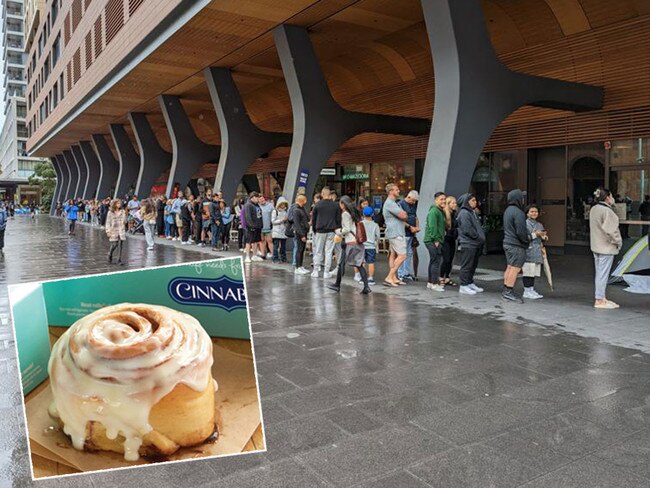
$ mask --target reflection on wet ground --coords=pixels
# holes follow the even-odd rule
[[[247,280],[268,447],[268,453],[131,471],[121,471],[42,482],[38,486],[314,486],[650,486],[650,356],[635,349],[614,346],[549,326],[527,325],[524,320],[504,320],[504,315],[470,314],[457,309],[433,307],[426,300],[376,292],[366,297],[346,285],[339,296],[323,287],[323,282],[267,266],[252,266]],[[95,229],[81,228],[73,239],[64,235],[62,222],[44,217],[34,224],[20,219],[10,222],[4,261],[0,264],[1,300],[0,358],[0,485],[29,486],[29,468],[6,298],[6,284],[115,270],[105,261],[106,241]],[[141,240],[129,240],[126,269],[200,259],[204,254],[164,246],[148,255]]]

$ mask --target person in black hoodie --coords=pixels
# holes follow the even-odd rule
[[[309,215],[305,207],[307,200],[306,195],[299,194],[296,198],[292,216],[292,229],[294,233],[297,246],[296,247],[296,257],[295,274],[309,274],[310,272],[304,267],[303,262],[309,228]]]
[[[165,217],[164,212],[166,204],[166,198],[163,194],[156,199],[156,227],[159,238],[165,238]]]
[[[220,205],[220,200],[217,194],[212,195],[212,201],[209,206],[210,222],[211,242],[213,251],[218,251],[217,245],[219,241],[220,235],[220,231],[222,227],[222,217]]]
[[[460,282],[459,293],[469,295],[474,295],[484,291],[474,283],[474,274],[478,265],[478,261],[485,242],[485,234],[475,211],[478,204],[476,197],[470,192],[459,197],[457,201],[459,207],[456,218],[458,226],[458,253],[460,268]]]
[[[261,233],[263,226],[262,212],[258,204],[259,196],[258,192],[251,192],[247,201],[242,211],[244,215],[244,220],[246,228],[245,262],[249,263],[252,261],[262,261],[262,258],[257,254],[261,254],[261,244],[262,238]],[[249,255],[252,251],[253,256]]]
[[[516,294],[513,289],[515,285],[517,277],[521,270],[526,260],[526,249],[528,248],[531,238],[528,232],[526,222],[526,215],[523,209],[525,204],[525,194],[520,189],[516,189],[509,192],[507,198],[507,207],[504,213],[503,218],[504,235],[503,246],[506,257],[507,265],[504,275],[504,288],[502,294],[503,299],[515,302],[523,303],[522,298]]]

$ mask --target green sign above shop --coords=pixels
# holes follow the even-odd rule
[[[369,179],[369,175],[366,173],[360,172],[356,172],[358,173],[354,173],[346,174],[342,175],[342,179],[345,180],[360,180]]]

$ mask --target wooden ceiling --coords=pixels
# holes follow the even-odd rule
[[[230,67],[253,121],[265,130],[292,132],[292,122],[290,102],[271,33],[274,27],[284,22],[307,27],[335,99],[346,108],[359,111],[431,118],[433,112],[434,73],[419,0],[215,0],[86,111],[44,146],[38,154],[53,155],[94,133],[108,133],[108,123],[126,123],[128,111],[146,111],[164,147],[171,148],[156,96],[163,93],[180,95],[200,138],[216,145],[220,140],[218,124],[202,73],[206,66]],[[650,106],[650,1],[639,0],[481,0],[495,51],[508,67],[528,73],[605,86],[605,108],[593,114],[576,115],[530,107],[521,108],[502,123],[489,143],[493,148],[555,144],[567,137],[568,127],[574,127],[577,139],[600,137],[603,127],[610,129],[609,115]],[[361,135],[346,143],[336,157],[352,157],[354,150],[365,151],[375,160],[405,154],[423,157],[427,139],[375,135]]]

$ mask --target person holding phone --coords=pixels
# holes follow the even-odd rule
[[[547,232],[542,224],[537,220],[540,214],[539,207],[533,204],[526,207],[526,212],[527,218],[526,223],[527,229],[531,239],[528,247],[526,251],[526,260],[522,268],[524,291],[523,297],[527,299],[540,299],[544,297],[536,291],[534,287],[535,278],[541,276],[541,269],[544,262],[544,248],[543,243],[548,239]]]

